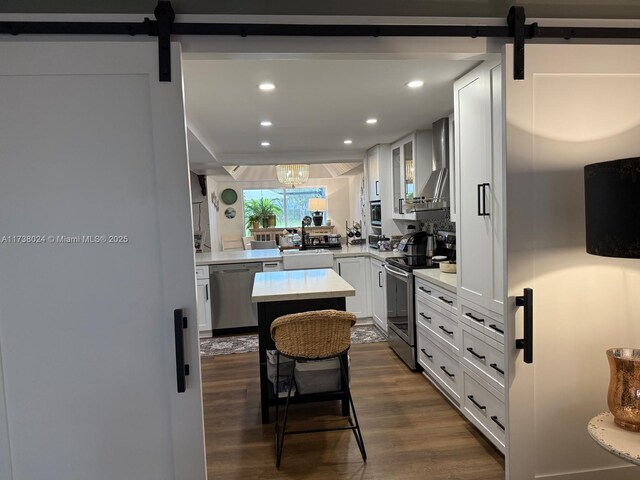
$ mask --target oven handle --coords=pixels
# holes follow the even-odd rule
[[[386,271],[393,275],[398,277],[409,278],[410,274],[390,265],[385,263],[383,265]]]

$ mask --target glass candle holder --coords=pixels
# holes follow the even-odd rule
[[[626,348],[613,348],[606,351],[610,369],[610,382],[608,392],[608,407],[614,417],[615,423],[623,429],[640,432],[640,349]]]

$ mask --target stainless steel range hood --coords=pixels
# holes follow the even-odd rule
[[[450,204],[449,181],[449,119],[445,117],[438,120],[432,124],[433,145],[432,166],[432,172],[428,179],[426,186],[421,195],[424,199],[424,202],[409,204],[407,206],[407,211],[415,213],[449,209]]]

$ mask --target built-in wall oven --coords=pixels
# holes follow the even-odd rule
[[[378,227],[382,227],[381,205],[381,201],[370,201],[370,221],[372,226]]]
[[[387,315],[388,323],[388,344],[412,371],[417,369],[415,350],[416,341],[414,311],[414,277],[411,271],[404,270],[399,266],[393,264],[393,258],[389,258],[384,265],[386,273]]]

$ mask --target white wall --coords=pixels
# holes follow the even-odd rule
[[[201,188],[199,183],[197,174],[190,172],[190,176],[192,204],[193,231],[194,233],[199,230],[205,233],[204,243],[210,245],[209,207],[208,194],[203,196],[201,192]],[[205,251],[210,250],[203,246],[203,250]]]
[[[242,190],[246,188],[283,188],[281,184],[276,181],[244,182],[233,182],[217,181],[217,195],[227,188],[233,188],[238,193],[238,199],[235,204],[229,205],[220,202],[219,210],[215,216],[215,223],[217,232],[213,232],[219,239],[223,236],[244,236],[245,231],[243,217]],[[327,188],[328,204],[328,211],[325,215],[325,223],[328,216],[336,227],[334,232],[345,236],[345,220],[351,225],[353,212],[350,184],[350,177],[342,177],[340,178],[316,179],[311,180],[303,186],[323,186]],[[233,207],[236,211],[236,217],[232,219],[227,219],[224,213],[227,207]],[[290,227],[299,226],[300,219],[295,219]]]

